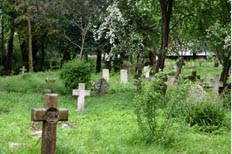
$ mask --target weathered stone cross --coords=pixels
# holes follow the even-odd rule
[[[22,74],[26,73],[24,72],[28,70],[24,67],[26,66],[24,66],[21,68],[20,69],[22,72]]]
[[[44,98],[44,108],[36,108],[32,109],[31,118],[32,121],[43,121],[42,136],[41,154],[55,154],[56,152],[56,125],[58,121],[67,121],[68,119],[68,110],[63,108],[58,109],[57,106],[57,94],[46,94]]]
[[[84,108],[85,96],[90,96],[90,90],[85,90],[85,85],[84,83],[80,83],[79,85],[79,89],[73,89],[72,94],[74,96],[79,96],[77,102],[77,111],[82,112],[80,111],[84,111]]]
[[[219,79],[219,76],[216,76],[214,81],[210,83],[210,86],[214,87],[214,89],[217,95],[218,93],[219,95],[219,88],[222,87],[223,87],[223,82],[219,81],[220,77]]]

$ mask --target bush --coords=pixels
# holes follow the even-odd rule
[[[208,100],[203,100],[202,102],[194,104],[191,104],[189,113],[186,117],[186,121],[192,126],[196,125],[201,127],[203,131],[207,132],[211,132],[218,129],[223,125],[224,117],[225,117],[223,108],[220,103],[214,102],[209,102],[209,98]]]
[[[166,75],[162,72],[155,74],[155,76],[148,82],[144,84],[142,84],[142,92],[135,96],[135,104],[136,102],[135,110],[139,127],[142,134],[145,138],[148,143],[155,141],[157,141],[163,143],[167,141],[166,138],[168,127],[170,126],[170,122],[169,119],[160,107],[164,104],[165,100],[165,96],[163,92],[164,80],[166,80]]]
[[[89,63],[81,61],[71,61],[66,63],[65,63],[61,71],[60,77],[64,80],[65,87],[71,89],[78,88],[79,83],[85,83],[87,88],[90,84],[92,69],[90,68],[92,68]]]

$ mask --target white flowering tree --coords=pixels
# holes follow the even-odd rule
[[[140,51],[143,47],[143,38],[140,34],[135,31],[133,26],[128,22],[130,22],[128,18],[123,16],[122,11],[119,9],[118,2],[114,2],[109,6],[108,7],[106,11],[106,15],[103,20],[103,21],[99,26],[95,26],[94,35],[95,40],[98,41],[102,39],[108,40],[109,43],[111,47],[110,48],[109,54],[116,54],[124,52],[129,53],[135,53],[136,51]]]

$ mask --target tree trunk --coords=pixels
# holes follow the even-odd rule
[[[7,60],[5,62],[5,73],[6,75],[10,75],[12,72],[12,61],[13,47],[14,33],[14,27],[11,27],[9,40],[8,41],[8,47]]]
[[[101,70],[101,55],[102,53],[99,49],[97,52],[96,68],[96,73],[99,73]]]
[[[45,57],[45,52],[44,41],[44,37],[41,37],[41,55],[42,53],[41,58],[39,71],[42,71],[43,69]]]
[[[3,64],[4,50],[4,25],[3,20],[2,21],[1,24],[1,46],[2,44],[1,49],[2,49],[1,54],[1,63],[0,64]],[[2,20],[3,19],[3,15],[2,13]]]
[[[170,20],[172,12],[173,5],[173,1],[175,0],[168,0],[166,3],[166,0],[160,0],[160,3],[162,15],[162,32],[161,45],[160,52],[157,54],[158,58],[157,64],[156,67],[156,72],[160,71],[159,70],[159,69],[163,70],[164,66],[165,59],[166,55],[166,53],[165,53],[168,47],[168,43],[170,27]]]
[[[28,30],[28,43],[29,49],[28,53],[29,65],[29,72],[33,72],[33,57],[32,52],[33,54],[32,47],[32,38],[31,25],[30,16],[31,15],[27,14],[27,18]]]
[[[149,52],[149,56],[150,64],[153,66],[156,62],[156,53],[154,49],[152,50],[154,51]]]
[[[228,80],[230,67],[231,67],[231,55],[229,51],[227,56],[222,59],[224,59],[223,62],[223,69],[220,77],[220,81],[224,82],[223,83],[223,88],[220,88],[219,93],[223,92],[223,91],[226,86],[226,81]]]

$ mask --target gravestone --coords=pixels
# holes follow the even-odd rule
[[[36,108],[32,109],[31,116],[31,120],[34,121],[41,121],[43,122],[42,135],[41,154],[55,154],[56,152],[56,125],[58,121],[67,121],[68,119],[68,110],[63,108],[57,108],[57,94],[46,94],[44,98],[44,108]]]
[[[102,96],[107,92],[109,88],[109,84],[107,82],[104,78],[102,78],[98,80],[93,84],[95,85],[93,85],[96,90],[97,90],[98,96]]]
[[[79,84],[79,89],[75,89],[72,91],[72,95],[74,96],[78,96],[77,105],[77,111],[79,112],[83,112],[84,110],[85,96],[90,96],[90,90],[85,90],[85,85],[82,83]]]
[[[145,66],[143,69],[144,74],[145,78],[150,78],[150,70],[151,70],[149,66]]]
[[[103,69],[103,78],[107,81],[109,81],[109,69]]]
[[[24,72],[28,70],[25,68],[25,67],[24,65],[23,67],[19,69],[23,72],[20,73],[22,74],[26,73]]]
[[[121,69],[120,72],[120,83],[124,84],[128,82],[128,77],[127,70],[123,69]]]
[[[218,93],[219,95],[219,88],[222,87],[223,87],[223,82],[219,81],[220,77],[218,76],[217,75],[213,81],[212,80],[209,86],[213,87],[217,95]]]

